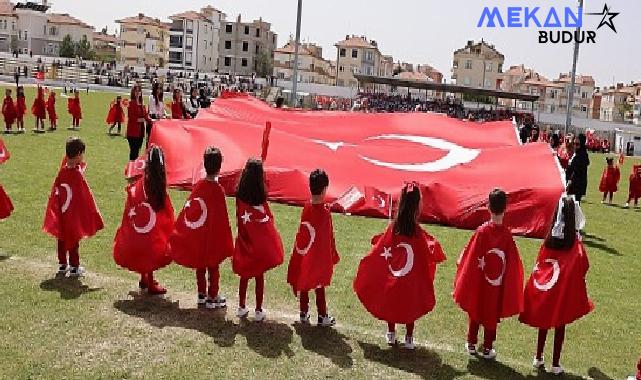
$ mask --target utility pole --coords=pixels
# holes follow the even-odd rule
[[[572,70],[571,73],[571,79],[570,92],[568,96],[567,112],[565,129],[564,136],[567,136],[568,131],[572,124],[572,112],[574,97],[576,82],[576,71],[580,45],[576,39],[576,37],[580,35],[581,30],[581,26],[579,25],[576,30]],[[578,10],[580,15],[582,21],[583,5],[583,0],[579,0],[579,6]]]
[[[296,29],[295,44],[294,63],[293,74],[292,87],[291,102],[294,107],[298,106],[297,105],[297,93],[298,77],[299,55],[300,36],[301,24],[302,0],[298,0],[297,19]]]

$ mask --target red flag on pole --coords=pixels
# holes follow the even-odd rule
[[[266,161],[269,145],[269,136],[271,129],[271,122],[267,121],[263,135],[262,145],[262,149],[261,158],[264,163]]]

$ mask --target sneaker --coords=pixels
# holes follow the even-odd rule
[[[67,265],[62,264],[58,266],[60,267],[59,268],[57,274],[60,275],[65,275],[67,273],[68,269]]]
[[[555,366],[551,367],[550,372],[555,375],[559,375],[564,373],[564,369],[559,365],[560,366]]]
[[[78,277],[83,276],[84,272],[85,274],[85,269],[81,266],[77,267],[71,267],[69,274],[70,277]]]
[[[243,319],[247,318],[247,317],[249,313],[249,309],[246,307],[239,307],[236,314],[237,317]]]
[[[475,344],[470,343],[466,343],[465,348],[466,352],[471,355],[476,355],[477,353],[477,349]]]
[[[318,320],[317,324],[318,326],[327,327],[331,327],[335,325],[336,323],[335,318],[331,316],[327,315],[325,316],[318,316]]]
[[[266,312],[263,310],[256,310],[254,316],[254,322],[263,322],[266,318]]]
[[[495,350],[493,349],[484,349],[481,355],[482,358],[488,360],[493,360],[496,358],[497,354]]]
[[[215,305],[216,308],[225,308],[227,307],[226,303],[226,299],[224,296],[218,295],[212,300]]]
[[[204,305],[206,303],[207,299],[207,298],[204,294],[200,294],[200,292],[197,297],[197,305]]]
[[[405,339],[405,343],[404,345],[405,349],[409,350],[413,350],[415,349],[415,345],[413,341],[413,337],[411,336],[406,336]]]
[[[607,201],[603,200],[602,199],[601,204],[605,204],[606,202]]]
[[[216,309],[216,304],[214,300],[207,298],[204,304],[205,308],[208,309]]]
[[[299,315],[299,322],[302,324],[309,324],[310,322],[310,314],[305,312],[301,312]]]
[[[155,281],[151,284],[150,284],[147,290],[149,295],[163,295],[167,293],[167,289],[161,286],[158,282]]]
[[[630,207],[629,203],[625,203],[624,205],[624,209],[625,207],[626,209]]]
[[[386,341],[389,346],[393,346],[397,344],[397,342],[395,332],[387,332],[385,337],[386,339]]]
[[[536,369],[543,369],[544,367],[544,360],[543,356],[540,360],[535,357],[533,360],[532,366]]]

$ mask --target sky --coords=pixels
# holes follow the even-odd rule
[[[559,9],[568,6],[577,7],[577,0],[449,0],[445,1],[425,0],[384,1],[380,0],[303,0],[301,40],[321,44],[326,59],[336,59],[335,43],[349,34],[364,35],[377,42],[381,53],[394,56],[394,60],[419,64],[430,64],[443,73],[446,80],[450,81],[453,51],[465,45],[468,40],[479,40],[483,38],[493,44],[505,57],[504,68],[522,63],[551,79],[558,77],[559,73],[571,71],[573,44],[538,44],[538,30],[522,28],[500,29],[478,28],[477,24],[484,7],[499,6],[505,16],[507,6],[540,6],[544,16],[551,5]],[[168,16],[187,10],[197,10],[206,5],[211,5],[225,12],[230,20],[241,14],[244,20],[262,19],[272,23],[272,28],[279,36],[277,45],[281,46],[295,33],[297,0],[108,0],[53,0],[52,11],[70,14],[100,29],[106,26],[111,34],[117,28],[116,19],[141,13],[167,21]],[[594,76],[598,86],[608,86],[618,82],[641,81],[641,24],[638,19],[641,14],[641,0],[606,0],[611,12],[621,13],[613,19],[617,34],[605,26],[598,30],[596,44],[581,44],[577,73]],[[585,0],[585,12],[601,12],[605,3],[603,0]],[[584,15],[584,26],[595,31],[602,17]]]

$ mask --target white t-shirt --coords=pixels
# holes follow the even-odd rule
[[[150,115],[156,115],[156,117],[163,118],[165,114],[165,105],[163,101],[159,101],[157,105],[156,102],[153,96],[154,95],[150,95],[149,100],[148,111]]]

